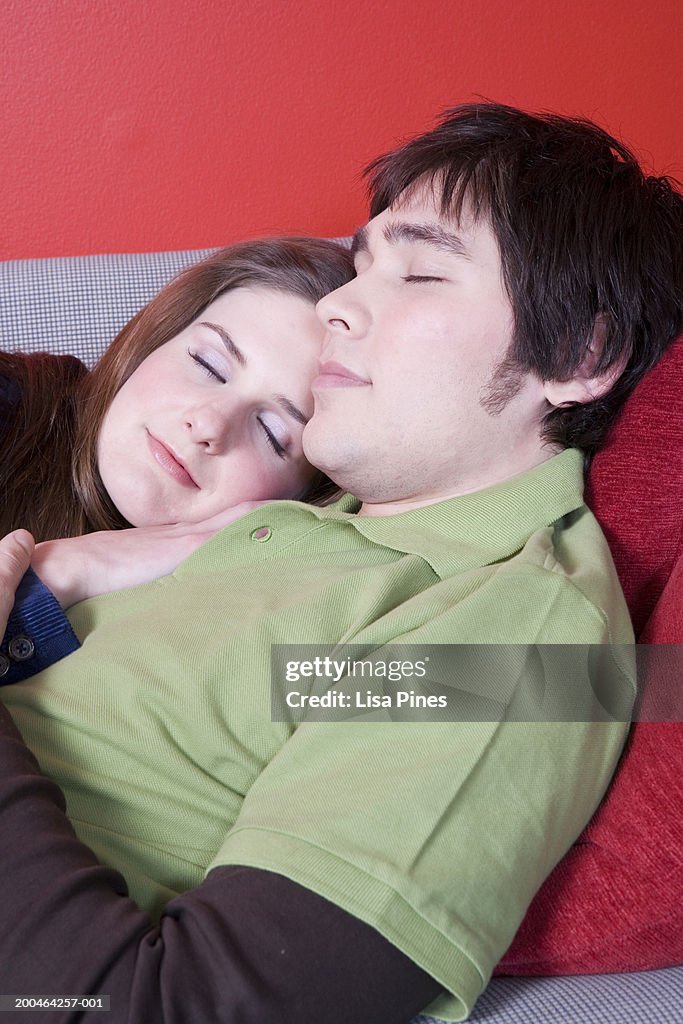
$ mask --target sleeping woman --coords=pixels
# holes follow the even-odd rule
[[[3,452],[0,462],[0,535],[19,527],[28,529],[40,541],[132,526],[199,522],[240,503],[277,498],[303,498],[315,504],[330,494],[329,484],[305,460],[301,445],[302,429],[312,409],[310,383],[316,374],[323,329],[313,312],[316,302],[353,276],[351,259],[344,248],[328,240],[296,238],[245,242],[222,250],[182,272],[125,326],[91,373],[71,356],[0,354],[0,424]]]
[[[302,447],[302,431],[314,408],[310,384],[317,373],[323,328],[315,314],[315,303],[354,275],[347,251],[333,242],[311,239],[280,239],[237,244],[184,271],[125,327],[91,374],[70,357],[1,355],[3,452],[0,468],[2,532],[27,526],[38,541],[32,564],[64,608],[104,592],[147,582],[169,574],[217,530],[270,499],[296,499],[321,505],[334,493],[329,481],[306,461]],[[69,790],[75,826],[109,863],[118,861],[113,824],[116,814],[97,795],[97,777],[107,769],[88,760],[84,721],[55,733],[53,701],[82,708],[82,697],[70,692],[78,671],[68,659],[27,681],[2,687],[0,693],[47,772]],[[87,621],[75,624],[84,646],[75,657],[79,664],[92,650],[96,672],[86,671],[95,727],[109,731],[103,713],[104,691],[97,686],[97,667],[112,662],[120,667],[118,698],[123,700],[127,640],[117,623]],[[187,837],[188,847],[161,856],[194,865],[189,877],[166,885],[130,878],[132,890],[141,902],[158,910],[175,888],[182,889],[204,864],[214,840]],[[209,641],[187,607],[181,617],[190,637],[187,650]],[[14,682],[25,666],[2,655],[0,684]],[[163,648],[164,610],[158,604],[149,631]],[[157,658],[138,680],[149,683],[159,666]],[[168,612],[175,635],[181,626],[175,604]],[[148,815],[139,838],[144,847],[150,839]],[[137,718],[136,708],[119,706],[116,714]],[[29,574],[22,586],[41,587]],[[76,777],[88,782],[77,797]],[[160,587],[160,603],[174,589]]]
[[[352,262],[346,249],[325,239],[283,238],[240,243],[219,251],[180,274],[126,325],[90,374],[73,356],[0,354],[0,428],[3,454],[0,463],[0,536],[16,528],[27,528],[38,542],[142,526],[160,526],[146,541],[168,555],[168,571],[210,535],[265,499],[299,498],[314,504],[324,503],[334,491],[327,479],[305,461],[301,441],[303,428],[312,411],[311,382],[316,373],[323,330],[313,311],[318,300],[353,277]],[[64,607],[99,591],[146,581],[145,555],[153,549],[122,535],[114,555],[109,534],[89,539],[90,578],[85,586],[82,541],[77,549],[65,542],[37,546],[32,565],[40,572],[48,557],[54,569],[50,584]],[[106,546],[108,570],[98,586],[93,579],[92,566]],[[151,574],[156,575],[165,567],[156,560]],[[139,570],[131,573],[128,552]]]

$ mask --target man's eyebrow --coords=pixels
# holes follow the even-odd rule
[[[201,325],[210,328],[218,334],[224,343],[229,353],[236,361],[242,367],[246,366],[247,361],[242,351],[238,348],[229,334],[223,327],[214,323],[206,321],[200,321]]]
[[[403,242],[427,244],[453,255],[454,254],[471,260],[471,253],[467,246],[460,236],[447,230],[440,225],[431,223],[421,224],[399,221],[387,223],[383,231],[383,235],[386,241],[393,244]]]
[[[309,418],[290,400],[286,397],[280,394],[275,394],[273,397],[278,404],[293,418],[304,426],[309,422]]]

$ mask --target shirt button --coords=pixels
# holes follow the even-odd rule
[[[272,531],[270,527],[266,526],[261,527],[253,530],[250,536],[252,540],[263,542],[269,540],[272,535]]]
[[[0,653],[0,678],[7,674],[9,670],[10,666],[10,662],[8,658],[4,655]]]
[[[24,635],[18,635],[11,640],[8,645],[8,653],[13,660],[19,662],[27,660],[33,656],[35,649],[33,641],[28,637]]]

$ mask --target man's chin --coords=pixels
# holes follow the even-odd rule
[[[309,463],[326,473],[328,472],[326,465],[327,457],[334,449],[334,432],[326,428],[322,421],[323,417],[319,413],[315,413],[311,419],[304,428],[302,435],[302,445],[304,454]]]
[[[347,417],[331,416],[322,411],[315,413],[303,431],[302,444],[305,456],[312,465],[323,472],[340,488],[354,494],[360,479],[373,478],[375,474],[371,467],[376,465],[377,449],[359,429],[354,429],[355,423]]]
[[[338,441],[334,444],[335,439],[328,437],[326,432],[319,435],[312,431],[307,439],[304,435],[303,445],[304,453],[310,464],[330,478],[335,484],[345,490],[348,488],[345,482],[347,475],[346,469],[348,462],[340,448]]]

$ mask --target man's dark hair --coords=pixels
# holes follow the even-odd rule
[[[532,114],[494,102],[457,106],[431,131],[376,159],[367,169],[372,218],[417,186],[431,186],[442,215],[458,220],[464,203],[490,222],[499,247],[505,284],[514,313],[514,338],[501,374],[514,391],[514,372],[531,371],[544,380],[567,381],[577,372],[599,326],[601,350],[592,376],[626,361],[625,369],[609,393],[587,404],[554,409],[543,420],[545,442],[580,447],[589,455],[598,448],[615,413],[646,371],[656,363],[683,324],[683,198],[670,178],[645,176],[631,150],[590,121],[547,114]]]

